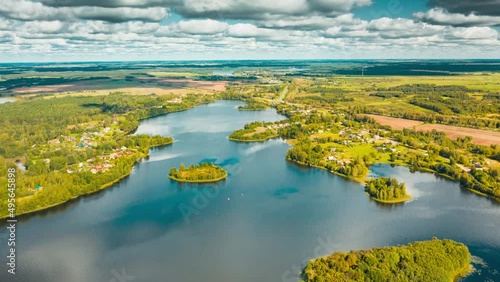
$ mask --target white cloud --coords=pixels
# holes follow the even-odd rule
[[[66,21],[78,21],[82,19],[87,20],[101,20],[111,22],[123,22],[135,20],[158,22],[167,17],[169,13],[167,8],[156,7],[152,8],[131,8],[127,7],[113,8],[92,7],[88,6],[78,7],[73,8],[67,7],[60,8],[45,6],[41,3],[24,0],[2,0],[2,5],[0,5],[0,15],[6,18],[24,21],[53,21],[57,20]]]
[[[177,9],[181,14],[190,17],[209,17],[222,19],[226,18],[233,19],[275,19],[284,16],[303,16],[326,15],[334,16],[348,12],[355,7],[359,7],[366,6],[371,4],[371,0],[276,0],[272,1],[266,0],[254,0],[250,1],[246,0],[184,0],[183,4],[178,6]]]
[[[478,15],[471,13],[467,15],[456,13],[450,13],[444,9],[440,8],[434,8],[426,12],[419,12],[414,14],[414,17],[422,21],[427,22],[433,24],[443,25],[462,26],[491,26],[500,25],[500,16],[484,16]]]
[[[180,31],[189,34],[203,34],[207,35],[220,33],[226,31],[229,26],[227,23],[209,19],[207,20],[198,20],[182,21],[178,23],[178,28],[179,26]]]
[[[76,1],[42,0],[46,3],[51,2],[52,6],[45,6],[40,3],[26,0],[4,0],[0,8],[0,57],[10,59],[12,54],[33,55],[52,54],[56,59],[73,54],[117,59],[117,55],[130,59],[150,56],[158,60],[173,54],[180,58],[184,53],[189,59],[215,57],[230,54],[236,58],[260,57],[271,58],[290,56],[297,58],[339,56],[347,58],[353,57],[402,56],[429,56],[454,55],[459,56],[484,54],[499,57],[494,47],[499,47],[498,32],[486,26],[493,25],[495,17],[453,14],[437,9],[414,15],[416,19],[396,18],[379,18],[368,21],[356,17],[351,11],[354,7],[370,5],[370,0],[352,0],[348,1],[332,0],[255,0],[251,1],[235,0],[184,0],[182,4],[176,0],[142,0]],[[188,17],[175,22],[162,23],[174,7]],[[432,22],[424,17],[439,19],[450,24]],[[227,22],[224,18],[236,19]]]
[[[467,28],[458,28],[454,29],[451,31],[451,35],[455,38],[466,39],[485,39],[496,40],[498,37],[498,32],[495,30],[491,28],[487,27],[471,27]]]

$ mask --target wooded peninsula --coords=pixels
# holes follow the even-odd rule
[[[366,250],[352,251],[348,253],[336,252],[329,256],[310,261],[303,272],[303,282],[342,281],[392,281],[447,282],[452,282],[465,275],[470,271],[471,255],[468,249],[464,244],[448,240],[433,239],[429,241],[415,242],[404,246],[377,248]]]
[[[131,134],[138,126],[141,119],[189,109],[197,105],[213,101],[213,96],[187,95],[182,99],[174,100],[174,95],[128,95],[117,92],[103,96],[93,96],[33,97],[20,99],[14,103],[2,104],[0,112],[0,140],[2,145],[0,149],[0,170],[5,172],[9,168],[17,168],[16,179],[16,209],[0,208],[0,218],[6,218],[11,212],[19,215],[49,208],[86,194],[90,194],[109,187],[130,174],[135,163],[148,155],[150,148],[174,143],[171,137]],[[7,189],[0,191],[0,204],[4,207],[8,197]],[[0,186],[7,187],[7,175],[0,176]]]

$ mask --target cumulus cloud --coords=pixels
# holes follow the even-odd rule
[[[83,6],[102,7],[114,8],[121,7],[134,7],[138,8],[157,7],[168,7],[182,3],[182,0],[40,0],[40,2],[48,6],[57,7],[79,7]]]
[[[203,34],[207,35],[211,34],[215,34],[223,32],[227,29],[229,25],[227,23],[221,22],[214,20],[209,19],[207,20],[195,20],[183,21],[179,22],[178,26],[181,32],[189,34]]]
[[[252,38],[257,38],[268,37],[272,35],[272,31],[268,29],[259,28],[251,24],[241,23],[239,24],[231,25],[228,30],[228,35],[233,37]]]
[[[100,20],[114,23],[135,20],[154,22],[158,22],[165,18],[169,14],[167,8],[131,8],[127,7],[111,8],[95,7],[85,6],[73,8],[64,7],[60,8],[46,6],[41,3],[24,0],[2,0],[2,4],[0,7],[0,16],[6,18],[24,21],[46,21],[59,20],[64,21],[87,20]]]
[[[384,38],[408,38],[415,37],[432,36],[440,33],[444,28],[439,26],[435,26],[424,23],[414,21],[409,19],[397,18],[394,19],[390,18],[379,18],[371,21],[368,25],[367,30],[379,32],[379,35]]]
[[[184,16],[189,17],[203,17],[231,19],[275,19],[284,16],[307,16],[322,15],[335,16],[347,12],[356,7],[366,6],[371,4],[371,0],[277,0],[273,1],[265,0],[255,0],[251,1],[243,0],[184,0],[183,4],[177,7],[177,11]]]
[[[167,9],[163,8],[148,8],[142,9],[122,7],[118,8],[85,7],[82,7],[74,10],[74,16],[81,19],[94,20],[100,20],[110,22],[123,22],[135,20],[143,21],[158,22],[165,18],[168,14]]]
[[[429,0],[428,4],[432,7],[440,7],[445,9],[453,13],[469,14],[473,13],[479,15],[500,16],[500,0]]]
[[[473,10],[461,10],[441,1],[434,1],[443,7],[414,14],[413,19],[384,17],[367,20],[355,16],[354,9],[373,4],[370,0],[214,0],[35,0],[3,0],[0,6],[0,57],[11,59],[13,54],[21,54],[25,57],[53,54],[56,59],[70,54],[103,57],[107,59],[134,58],[145,59],[149,55],[153,59],[165,58],[166,54],[178,57],[184,55],[190,59],[216,57],[227,54],[233,54],[234,58],[248,58],[260,54],[269,59],[285,56],[296,58],[317,57],[343,57],[411,56],[426,54],[430,56],[476,54],[492,54],[498,57],[498,31],[489,27],[498,25],[498,17]],[[182,18],[174,21],[164,21],[171,13],[175,13]]]
[[[295,17],[286,17],[279,19],[270,20],[262,21],[256,21],[256,24],[260,27],[279,29],[304,30],[319,30],[329,28],[333,26],[354,25],[359,25],[363,23],[363,21],[354,17],[353,13],[346,13],[348,14],[343,14],[336,17],[314,16],[307,17],[303,16]]]
[[[471,27],[469,28],[461,28],[453,29],[451,33],[450,33],[454,38],[467,39],[485,39],[496,40],[498,36],[498,32],[496,30],[486,27]]]
[[[495,26],[500,25],[500,16],[487,16],[477,15],[473,13],[466,15],[458,13],[451,13],[447,11],[442,8],[434,8],[426,12],[419,12],[414,14],[414,17],[422,21],[433,24],[440,25],[465,26]]]

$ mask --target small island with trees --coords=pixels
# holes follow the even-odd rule
[[[229,140],[239,142],[263,142],[270,139],[279,137],[278,132],[279,125],[274,123],[256,122],[245,124],[244,129],[238,130],[232,133],[228,138]]]
[[[401,203],[412,199],[412,197],[406,193],[406,187],[404,183],[398,183],[397,179],[384,177],[381,177],[376,179],[370,180],[366,183],[365,187],[365,191],[370,197],[372,199],[379,202],[384,203],[390,204]]]
[[[221,167],[217,166],[212,163],[201,162],[200,164],[196,165],[190,165],[187,169],[182,162],[179,169],[175,168],[171,168],[169,175],[169,178],[179,182],[200,183],[208,183],[217,182],[226,179],[228,174],[226,170]]]
[[[334,281],[427,281],[453,282],[468,274],[470,270],[471,255],[468,249],[464,244],[448,240],[433,239],[428,241],[415,242],[408,245],[392,247],[375,248],[367,250],[353,251],[348,253],[336,252],[329,256],[310,261],[302,273],[304,282]]]

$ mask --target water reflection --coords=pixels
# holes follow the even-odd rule
[[[151,150],[151,157],[137,165],[132,175],[112,188],[35,215],[20,218],[18,238],[20,248],[19,273],[13,278],[0,272],[0,281],[27,281],[48,282],[111,281],[113,269],[119,272],[123,268],[138,281],[229,281],[233,282],[280,281],[296,278],[302,263],[312,256],[325,255],[331,252],[401,244],[435,237],[452,239],[466,243],[473,254],[486,262],[490,267],[475,266],[483,272],[466,277],[465,281],[500,280],[497,271],[500,264],[500,211],[498,203],[460,189],[459,184],[429,174],[411,173],[407,168],[378,165],[371,168],[373,174],[394,177],[406,183],[415,200],[402,205],[384,206],[367,198],[361,185],[321,170],[303,167],[287,162],[284,158],[289,145],[280,140],[271,140],[265,143],[243,144],[228,141],[226,136],[246,123],[258,120],[273,121],[284,119],[272,109],[262,112],[240,112],[235,109],[240,102],[218,102],[187,111],[143,121],[137,133],[172,134],[177,142],[170,146]],[[207,160],[225,166],[229,174],[227,180],[212,184],[180,184],[167,178],[170,168]],[[224,126],[216,131],[196,130],[219,122]],[[5,244],[0,244],[0,252],[6,253]]]

